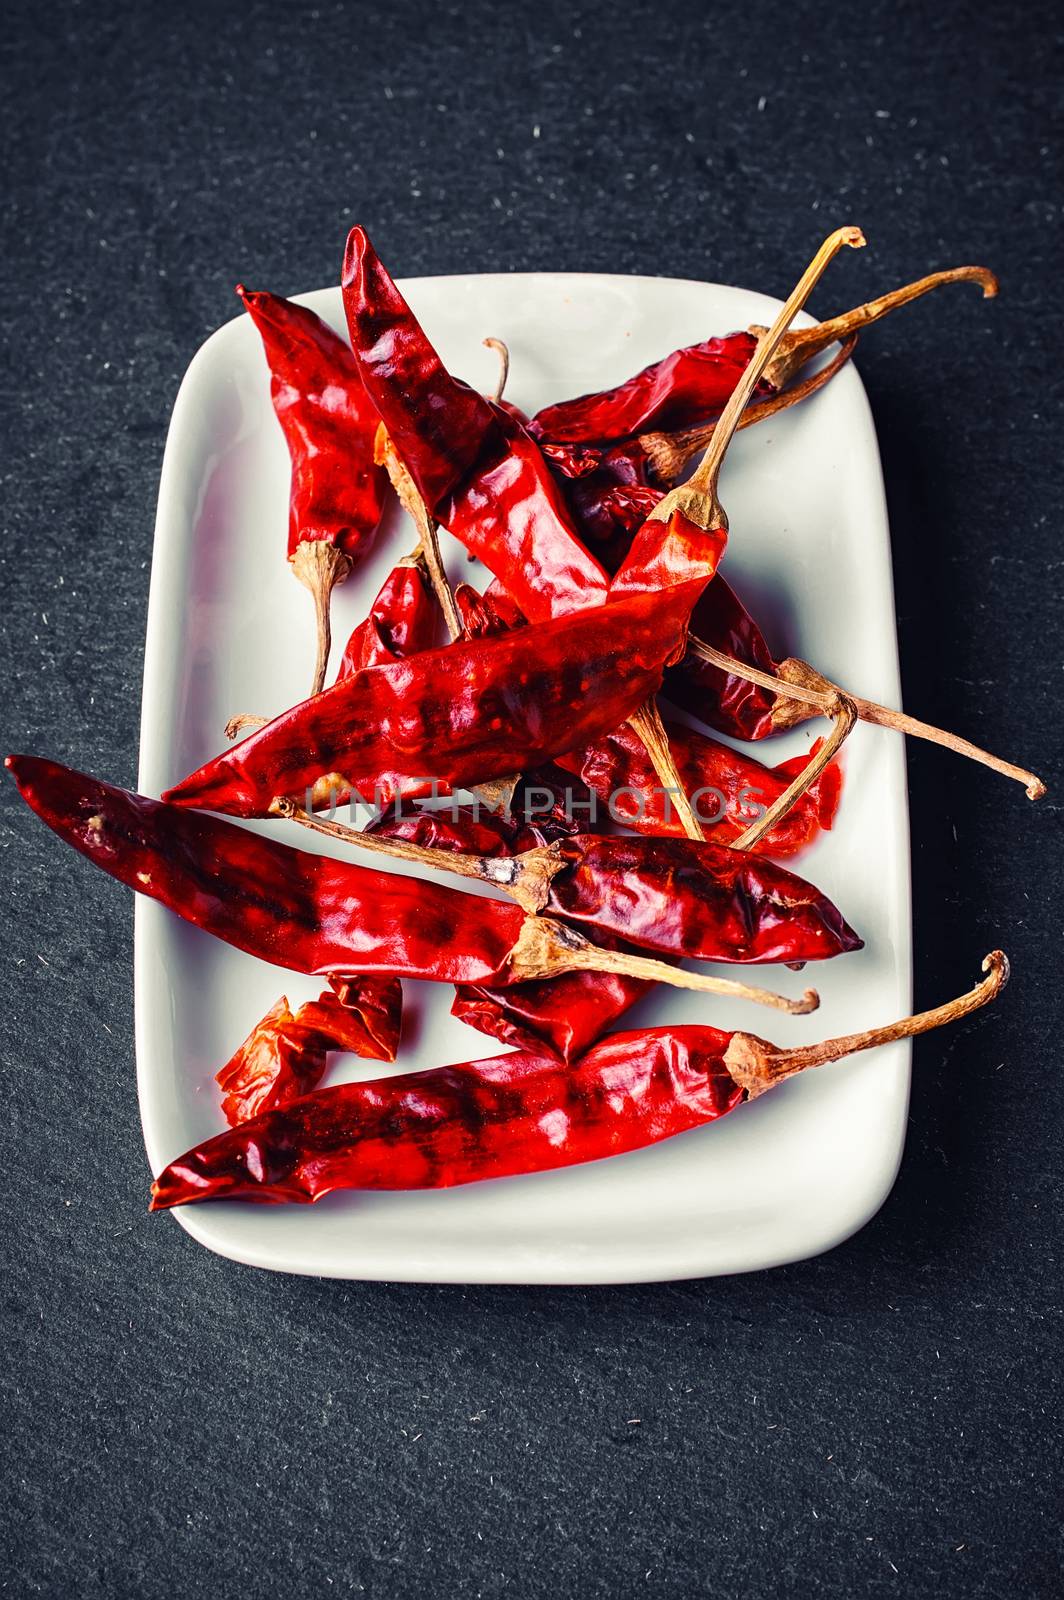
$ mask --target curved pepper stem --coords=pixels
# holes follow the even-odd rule
[[[859,332],[900,308],[944,285],[955,283],[973,283],[981,287],[984,299],[996,297],[999,286],[996,277],[989,269],[979,266],[963,266],[933,273],[813,327],[789,330],[782,339],[776,353],[763,372],[765,380],[778,390],[785,388],[799,368],[830,345]],[[747,331],[759,336],[765,331],[756,325]]]
[[[483,339],[482,343],[486,347],[495,351],[499,358],[500,368],[495,388],[490,398],[497,405],[503,398],[509,375],[510,361],[509,348],[503,340],[490,336]]]
[[[724,1063],[729,1073],[752,1099],[794,1074],[834,1061],[846,1056],[920,1034],[961,1019],[993,1001],[1008,982],[1010,971],[1008,959],[1002,951],[994,950],[983,959],[982,968],[988,975],[969,992],[940,1006],[888,1025],[831,1039],[818,1044],[786,1050],[750,1034],[738,1032],[733,1035],[724,1055]]]
[[[840,695],[853,704],[859,720],[931,742],[975,761],[1023,785],[1030,800],[1037,801],[1047,793],[1046,785],[1035,773],[997,757],[961,737],[900,712],[842,690],[800,658],[790,658],[779,664],[779,674],[774,676],[722,652],[691,635],[687,644],[692,653],[730,674],[770,690],[781,697],[772,717],[775,731],[784,731],[815,715],[831,715]]]
[[[718,481],[724,458],[745,407],[779,347],[793,319],[802,308],[829,264],[843,247],[861,248],[866,242],[860,229],[851,226],[836,230],[823,242],[770,327],[761,337],[753,355],[721,414],[705,456],[689,482],[665,497],[651,515],[655,520],[667,520],[676,508],[703,527],[711,526],[707,516],[720,526],[727,527],[727,519],[718,499]],[[706,502],[701,515],[695,514],[691,507],[697,496]]]
[[[858,720],[857,708],[852,699],[839,691],[834,697],[835,707],[826,713],[831,715],[834,723],[831,734],[814,756],[808,761],[789,786],[752,826],[733,842],[732,848],[745,851],[754,847],[790,810],[820,776],[837,753]]]
[[[316,659],[310,695],[317,695],[323,688],[331,647],[331,594],[334,587],[348,576],[352,568],[352,561],[332,543],[319,539],[306,539],[298,545],[291,559],[292,572],[309,591],[314,602],[316,622]]]
[[[378,427],[374,442],[374,463],[384,466],[401,505],[414,522],[418,537],[418,545],[413,555],[422,561],[434,593],[441,609],[449,637],[453,642],[462,632],[462,625],[440,553],[436,524],[382,421]]]

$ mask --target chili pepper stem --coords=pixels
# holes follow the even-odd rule
[[[830,345],[877,322],[895,310],[946,284],[968,282],[980,285],[984,298],[993,298],[998,292],[998,281],[993,273],[981,266],[964,266],[933,273],[810,328],[794,329],[785,334],[774,356],[764,370],[764,379],[778,390],[785,388],[799,368]],[[754,325],[747,331],[760,336],[764,330]]]
[[[486,337],[482,342],[484,346],[495,351],[499,358],[500,369],[495,388],[491,398],[497,405],[502,400],[508,380],[510,363],[510,356],[508,347],[503,340],[493,337]]]
[[[235,714],[225,725],[224,734],[227,740],[234,741],[245,734],[265,726],[268,719],[255,714]]]
[[[781,819],[787,815],[799,799],[819,777],[839,750],[858,719],[857,707],[849,697],[840,692],[835,695],[835,707],[827,713],[832,716],[834,725],[828,738],[787,788],[740,837],[733,842],[732,849],[749,850],[765,836]]]
[[[739,1032],[733,1034],[723,1058],[728,1072],[752,1099],[794,1074],[834,1061],[849,1055],[923,1033],[958,1020],[976,1011],[996,998],[1008,981],[1010,973],[1009,962],[1004,952],[995,949],[984,958],[981,969],[989,975],[969,992],[940,1006],[881,1027],[835,1038],[813,1045],[786,1050],[750,1034]]]
[[[719,418],[704,457],[690,480],[667,494],[649,515],[648,520],[668,521],[675,512],[680,512],[699,527],[728,527],[727,519],[718,497],[719,477],[724,458],[743,412],[792,321],[835,256],[845,246],[861,248],[866,242],[860,229],[852,226],[836,230],[823,242],[768,330],[763,335]]]
[[[609,951],[593,944],[574,930],[550,917],[530,915],[524,925],[510,957],[509,970],[518,981],[531,981],[556,976],[567,971],[586,970],[622,974],[666,983],[672,986],[747,1000],[795,1015],[805,1015],[818,1007],[819,995],[810,988],[797,1000],[734,980],[693,973],[658,960],[617,951]]]
[[[401,460],[383,423],[378,426],[374,444],[375,464],[384,465],[400,503],[414,521],[418,536],[418,550],[442,612],[449,637],[453,641],[461,635],[462,625],[440,554],[436,524],[407,469]]]
[[[347,577],[353,567],[350,559],[334,545],[326,540],[302,540],[291,558],[292,572],[309,591],[314,601],[317,633],[315,665],[310,695],[318,695],[323,687],[331,648],[331,595],[333,588]]]
[[[1045,782],[1032,772],[995,756],[957,735],[841,689],[799,658],[790,658],[779,664],[779,675],[768,674],[720,651],[693,636],[689,636],[688,645],[692,653],[729,673],[774,692],[782,698],[773,718],[774,729],[783,731],[816,714],[830,714],[834,696],[842,694],[853,703],[860,720],[934,743],[975,761],[1023,785],[1030,800],[1037,801],[1047,793]]]
[[[503,890],[531,915],[539,911],[546,904],[549,884],[563,864],[549,845],[534,849],[514,857],[494,858],[424,846],[411,842],[380,837],[335,821],[314,816],[286,797],[276,797],[269,808],[272,814],[288,819],[325,836],[394,858],[410,860],[435,869],[475,879]]]
[[[639,436],[639,443],[644,452],[650,474],[660,482],[671,485],[680,477],[689,458],[707,448],[718,425],[715,420],[707,424],[674,432],[653,432]],[[857,335],[852,335],[841,343],[840,349],[830,362],[813,374],[777,393],[746,407],[739,420],[737,432],[759,423],[813,395],[826,386],[851,357],[857,343]]]
[[[658,709],[654,701],[649,700],[627,720],[638,735],[649,755],[655,771],[669,799],[673,802],[688,837],[701,841],[707,837],[693,810],[683,785],[683,780],[674,760]]]

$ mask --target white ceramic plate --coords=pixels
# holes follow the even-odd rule
[[[335,1195],[310,1208],[220,1203],[176,1210],[176,1220],[207,1247],[245,1263],[298,1273],[387,1280],[580,1283],[655,1280],[759,1269],[817,1253],[846,1238],[874,1214],[890,1190],[901,1154],[908,1093],[909,1046],[901,1043],[803,1077],[712,1125],[654,1148],[571,1170],[426,1194]],[[271,408],[265,362],[252,322],[243,315],[214,333],[192,361],[175,404],[161,480],[146,648],[140,789],[154,795],[221,748],[223,724],[233,711],[275,712],[303,697],[312,657],[311,605],[284,562],[289,464]],[[774,647],[803,655],[861,695],[900,703],[888,530],[876,440],[862,384],[851,366],[813,400],[737,437],[722,484],[733,532],[724,570],[760,616],[774,624]],[[449,368],[484,389],[495,383],[495,357],[480,343],[487,334],[506,339],[512,354],[510,397],[528,410],[620,379],[671,349],[729,329],[770,321],[779,302],[737,288],[675,280],[598,275],[509,274],[408,280],[402,287]],[[847,744],[845,794],[838,825],[798,865],[836,901],[867,942],[864,951],[793,974],[778,966],[749,971],[751,980],[797,993],[814,980],[823,998],[819,1013],[803,1019],[660,988],[623,1025],[710,1020],[798,1043],[891,1020],[911,1007],[908,821],[901,740],[862,725]],[[138,1075],[146,1146],[153,1171],[224,1126],[213,1075],[282,991],[298,1004],[322,986],[233,951],[148,901],[136,901],[136,1000]],[[450,1017],[451,988],[408,982],[401,1061],[393,1068],[336,1057],[328,1082],[497,1054],[495,1043]],[[333,597],[337,650],[412,537],[399,511],[391,512],[371,556]],[[806,749],[822,723],[761,748],[761,757],[777,761]],[[337,329],[344,328],[339,289],[302,297]],[[462,553],[449,543],[451,570],[469,575]]]

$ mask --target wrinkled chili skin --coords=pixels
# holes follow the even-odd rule
[[[369,614],[351,633],[343,654],[336,680],[351,676],[360,670],[432,648],[436,640],[438,605],[420,563],[408,562],[397,565],[389,575],[374,601]]]
[[[756,741],[775,732],[772,716],[778,697],[771,691],[724,671],[690,652],[667,673],[666,691],[669,698],[720,732],[743,740]],[[778,667],[759,626],[718,571],[702,592],[691,616],[690,634],[718,650],[773,676]]]
[[[580,927],[602,929],[643,948],[682,958],[727,962],[797,962],[828,958],[863,947],[862,942],[829,899],[809,883],[775,863],[709,841],[583,836],[558,841],[551,849],[568,865],[552,878],[543,911]]]
[[[703,582],[698,578],[660,593],[636,593],[601,607],[491,639],[463,641],[356,673],[282,714],[166,792],[164,798],[184,806],[204,807],[241,816],[265,816],[276,795],[302,796],[321,776],[338,772],[349,786],[368,799],[384,777],[423,780],[419,793],[429,793],[431,779],[454,788],[536,766],[575,744],[585,743],[619,725],[658,690],[664,667],[682,652],[687,617]]]
[[[672,431],[702,424],[720,414],[758,346],[756,336],[746,331],[714,338],[674,351],[615,387],[567,400],[539,410],[528,425],[534,437],[553,444],[590,445],[622,441],[649,431]],[[758,399],[775,391],[762,380],[753,396]]]
[[[270,371],[273,408],[286,438],[292,465],[288,543],[289,559],[303,541],[324,540],[351,558],[364,554],[378,526],[387,486],[387,473],[374,464],[373,443],[378,421],[349,346],[310,309],[264,291],[250,292],[239,286],[238,292],[261,337]]]
[[[566,1062],[578,1058],[653,985],[625,974],[573,970],[548,979],[511,984],[458,985],[451,1011],[458,1019],[507,1044],[539,1054],[548,1053]],[[592,814],[593,796],[579,780],[555,768],[544,768],[525,774],[515,794],[510,816],[467,806],[400,813],[387,812],[367,826],[367,832],[428,847],[491,857],[511,856],[576,832]],[[595,941],[606,948],[629,950],[633,948],[603,932]],[[522,808],[527,800],[536,808],[528,821]],[[553,790],[554,804],[545,811],[544,796]],[[603,819],[606,807],[596,808]]]
[[[478,461],[497,426],[496,413],[480,394],[448,373],[363,231],[356,225],[348,236],[342,275],[342,291],[355,365],[364,388],[430,510],[449,493]]]
[[[53,831],[113,877],[237,948],[290,970],[319,975],[363,973],[427,978],[451,982],[499,980],[524,919],[517,905],[466,895],[434,882],[375,871],[301,851],[223,821],[136,795],[41,758],[17,756],[6,761],[26,802]]]
[[[739,837],[765,808],[771,806],[819,749],[817,740],[806,756],[799,756],[772,768],[685,725],[666,720],[664,725],[678,773],[707,834],[717,843],[729,844]],[[684,837],[686,832],[673,804],[669,802],[641,741],[628,724],[584,749],[559,758],[559,764],[575,774],[605,802],[612,802],[614,819],[645,835]],[[832,763],[753,849],[758,854],[779,859],[795,855],[832,825],[841,793],[842,777],[838,763]]]
[[[402,992],[398,978],[352,977],[330,977],[331,988],[293,1013],[284,995],[259,1022],[215,1078],[223,1092],[222,1111],[231,1127],[284,1105],[315,1089],[326,1071],[328,1051],[352,1052],[364,1058],[395,1061],[401,1028]]]
[[[688,1026],[615,1034],[570,1066],[522,1052],[365,1083],[352,1083],[325,1089],[210,1139],[165,1167],[152,1186],[153,1211],[197,1201],[231,1199],[264,1203],[311,1202],[337,1190],[412,1190],[445,1188],[490,1178],[550,1171],[639,1149],[717,1120],[741,1103],[745,1096],[722,1061],[731,1035],[710,1027]]]
[[[501,578],[530,621],[538,621],[606,599],[609,578],[580,540],[549,465],[513,410],[486,400],[448,373],[360,227],[349,235],[343,278],[344,301],[355,359],[366,388],[418,490],[437,519]]]

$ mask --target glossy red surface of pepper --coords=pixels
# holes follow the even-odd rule
[[[332,978],[332,987],[293,1013],[285,996],[280,998],[215,1077],[223,1092],[222,1110],[231,1126],[286,1104],[317,1087],[326,1070],[328,1051],[350,1052],[365,1058],[395,1061],[401,1028],[402,992],[399,980],[391,977]]]
[[[745,331],[714,338],[674,351],[613,388],[587,394],[543,408],[533,418],[529,426],[534,437],[557,444],[596,444],[602,441],[620,441],[645,432],[676,430],[707,421],[722,410],[756,349],[757,337]],[[771,386],[762,380],[755,394],[771,393]]]
[[[880,1027],[785,1051],[754,1035],[697,1026],[662,1028],[611,1036],[570,1067],[521,1052],[313,1094],[203,1143],[166,1167],[152,1185],[152,1210],[208,1199],[248,1199],[264,1203],[311,1202],[337,1189],[438,1189],[489,1178],[549,1171],[637,1149],[711,1123],[797,1073],[959,1020],[994,1000],[1008,981],[1009,964],[1002,951],[992,951],[982,963],[986,977],[966,994],[932,1010]]]
[[[243,1199],[262,1203],[311,1202],[339,1189],[396,1190],[443,1188],[489,1178],[552,1170],[639,1148],[713,1121],[735,1108],[746,1096],[724,1065],[723,1056],[732,1035],[697,1025],[614,1035],[570,1066],[522,1052],[365,1083],[352,1083],[325,1089],[210,1139],[167,1166],[152,1186],[153,1211],[205,1199]]]
[[[432,648],[436,640],[439,613],[436,601],[421,565],[417,561],[400,562],[389,575],[374,601],[369,614],[353,631],[346,645],[336,680],[351,676],[363,669],[408,656]]]
[[[363,554],[379,523],[387,485],[387,475],[373,463],[373,440],[379,420],[367,395],[349,346],[310,309],[264,291],[247,291],[240,285],[237,291],[261,336],[270,370],[273,407],[284,434],[292,462],[288,549],[289,559],[304,541],[326,541],[351,559]]]
[[[360,227],[349,235],[343,273],[343,293],[352,345],[364,384],[416,486],[433,514],[499,577],[530,620],[536,621],[604,601],[609,587],[605,572],[579,539],[554,476],[536,444],[512,412],[482,398],[447,371]]]
[[[740,836],[764,809],[772,805],[821,746],[817,740],[807,756],[799,756],[771,768],[684,725],[666,720],[665,728],[677,769],[697,814],[714,842],[728,844]],[[684,826],[666,797],[639,738],[627,725],[580,751],[558,758],[560,765],[573,772],[610,807],[614,820],[647,835],[684,837]],[[842,776],[839,766],[833,763],[797,801],[791,810],[752,847],[756,854],[779,858],[796,854],[832,825],[841,794]]]
[[[385,778],[426,794],[433,778],[442,787],[479,783],[542,763],[575,743],[585,743],[617,726],[656,692],[665,666],[682,653],[687,617],[702,585],[698,578],[660,593],[636,593],[610,604],[496,638],[462,642],[359,672],[286,712],[170,789],[165,797],[181,805],[206,807],[242,816],[266,815],[277,795],[302,795],[320,778],[334,772],[368,800]]]
[[[863,944],[829,899],[807,881],[775,863],[707,841],[580,835],[556,841],[551,852],[566,865],[552,877],[543,911],[578,927],[601,929],[642,948],[678,957],[723,962],[788,962],[823,959],[861,948]]]
[[[525,914],[508,902],[467,895],[431,881],[378,872],[298,850],[224,821],[136,795],[41,758],[18,756],[7,760],[24,799],[50,828],[113,877],[237,948],[291,970],[325,976],[357,972],[430,978],[450,982],[498,980],[521,930]]]

